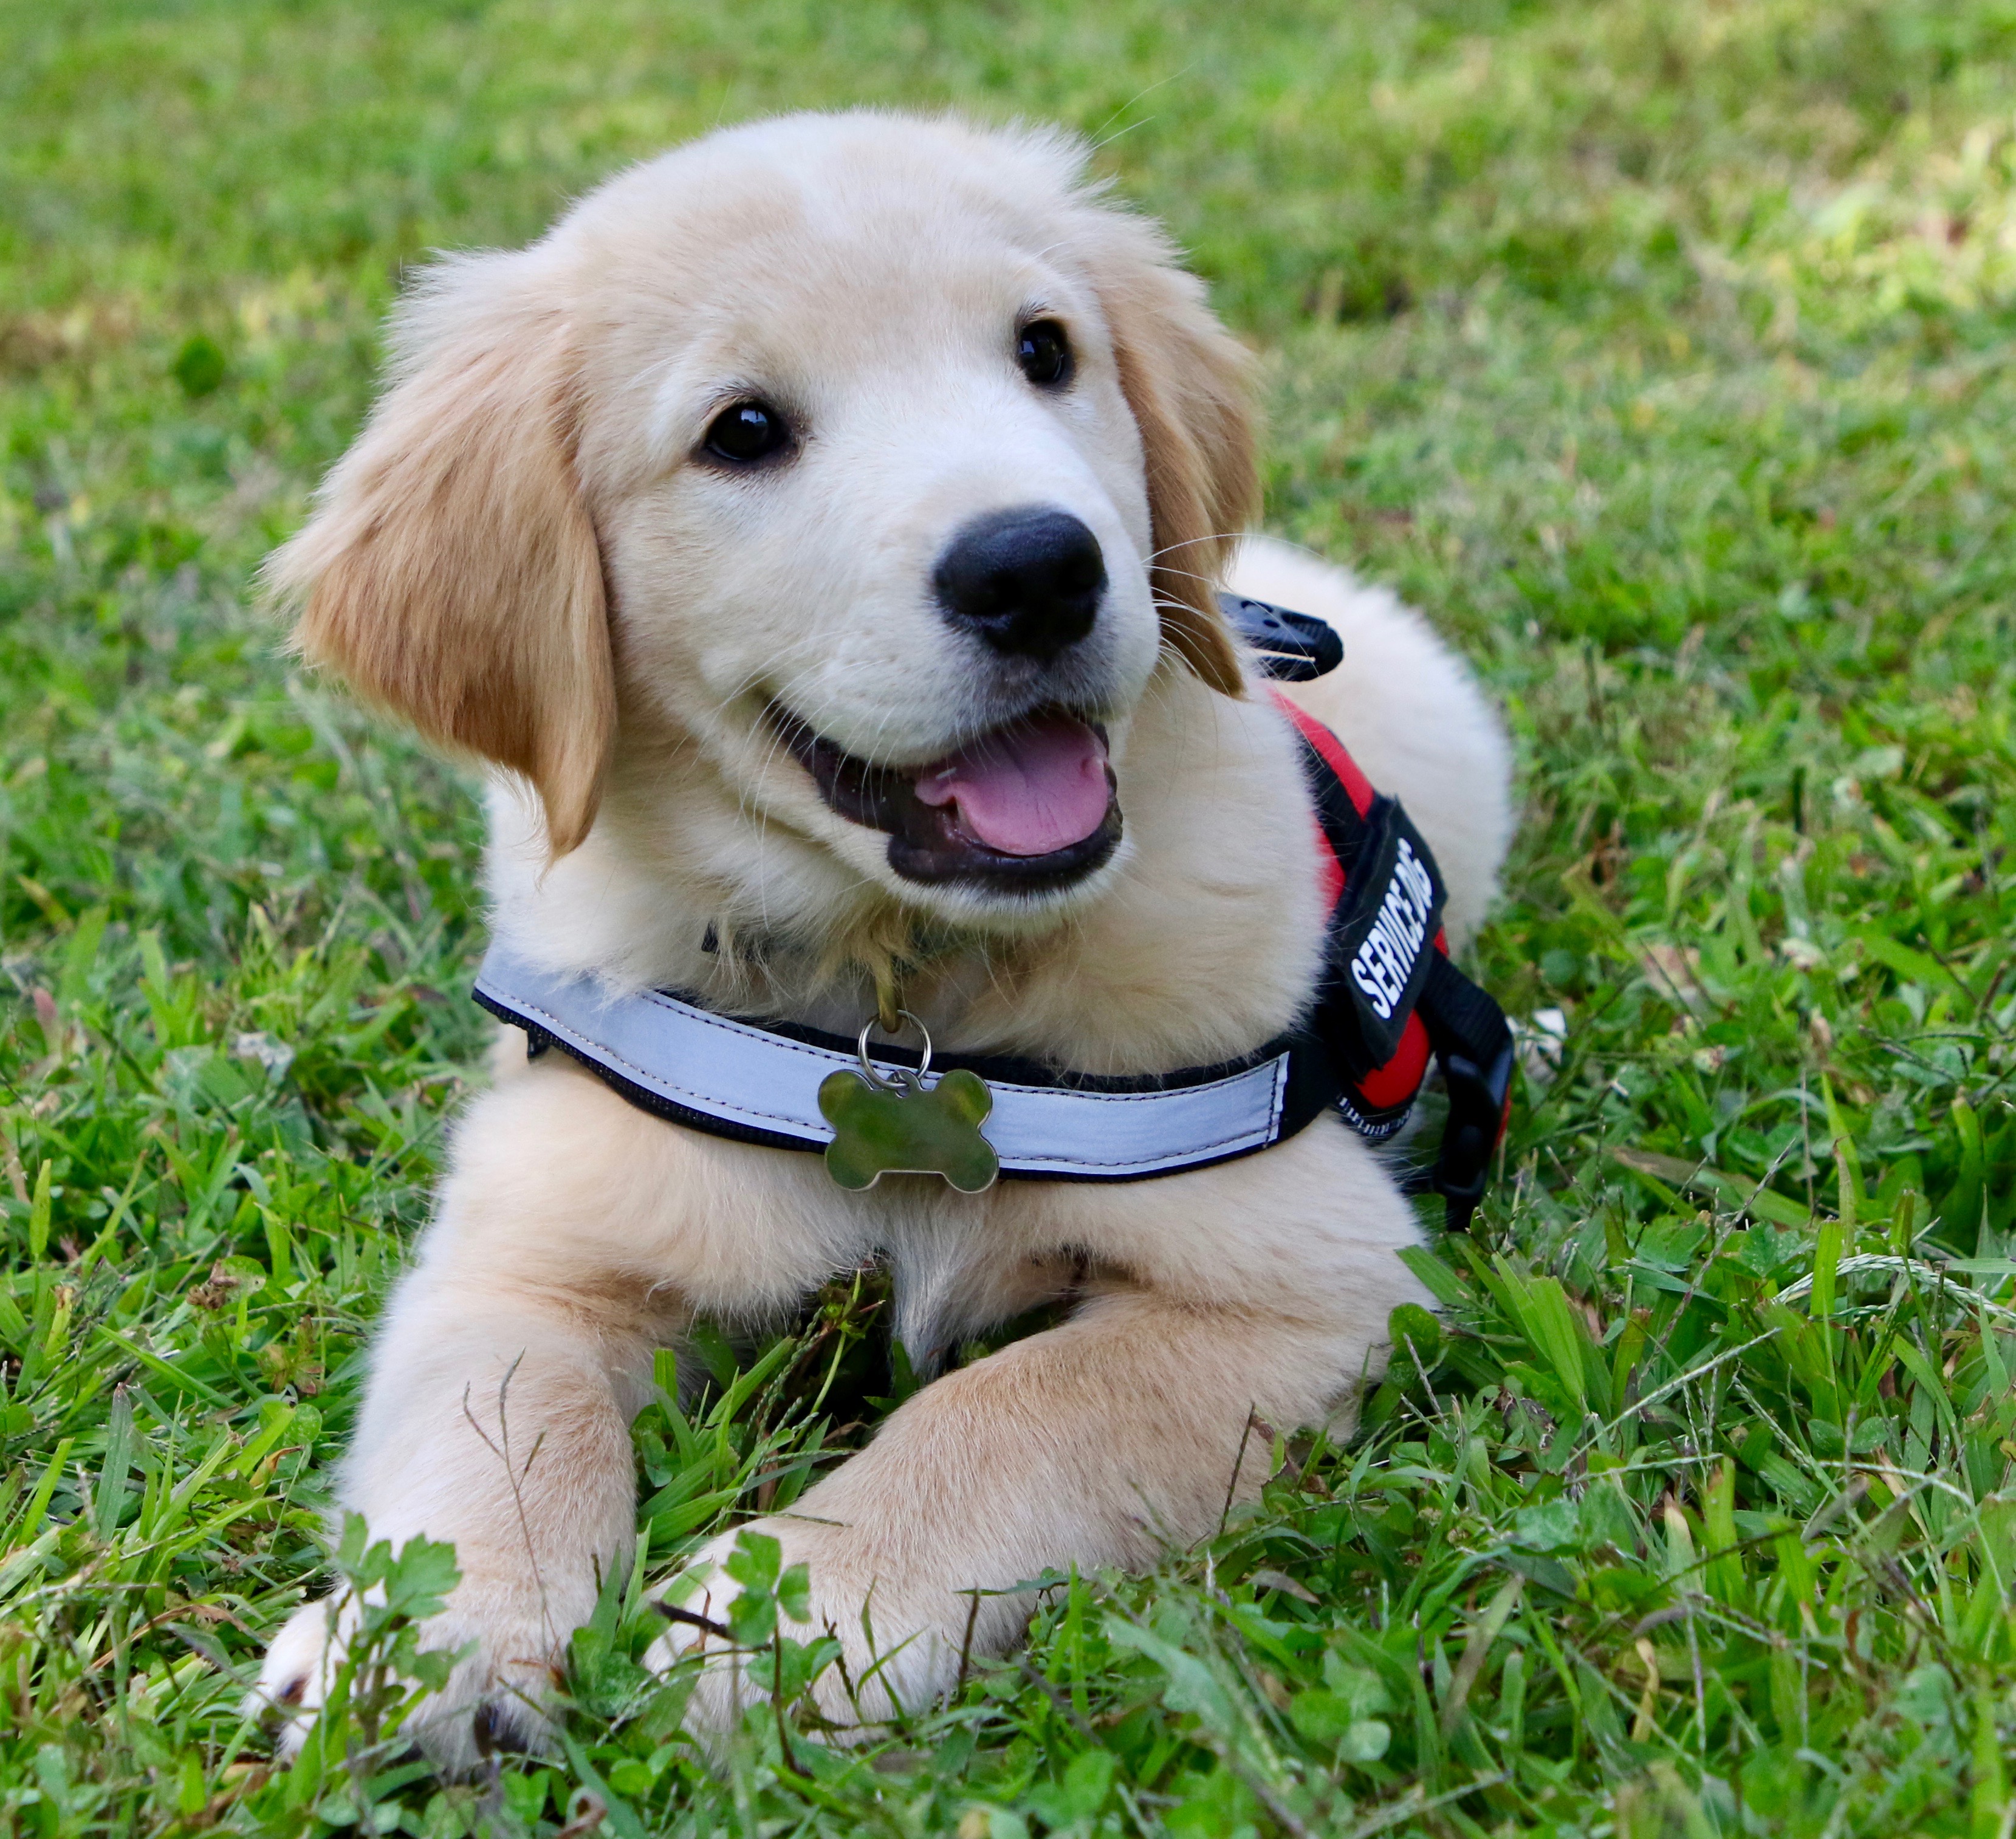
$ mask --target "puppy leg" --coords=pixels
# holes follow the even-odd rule
[[[1229,1498],[1256,1489],[1269,1456],[1270,1429],[1247,1430],[1249,1415],[1280,1430],[1324,1419],[1366,1365],[1366,1340],[1329,1323],[1187,1304],[1151,1290],[1127,1287],[1095,1296],[1066,1325],[1010,1347],[934,1383],[895,1413],[870,1447],[806,1495],[794,1511],[757,1524],[782,1542],[783,1562],[809,1565],[814,1617],[801,1639],[830,1628],[843,1644],[846,1669],[830,1668],[816,1688],[822,1711],[838,1723],[887,1716],[891,1702],[914,1710],[954,1685],[970,1624],[975,1653],[1003,1652],[1019,1638],[1032,1605],[1012,1587],[1052,1567],[1147,1567],[1167,1545],[1184,1545],[1214,1531]],[[749,1693],[738,1668],[725,1657],[703,1672],[688,1722],[718,1729],[733,1724]],[[683,1596],[685,1606],[719,1621],[735,1591],[716,1570]],[[650,1657],[661,1668],[711,1639],[683,1624],[668,1630]],[[718,1565],[734,1544],[731,1534],[701,1552],[697,1567]],[[1413,1293],[1402,1275],[1394,1300]]]
[[[651,1336],[566,1294],[535,1296],[470,1253],[473,1246],[438,1244],[400,1286],[381,1333],[356,1438],[340,1477],[339,1503],[365,1516],[372,1538],[400,1546],[417,1534],[453,1542],[463,1581],[423,1636],[429,1647],[474,1650],[419,1715],[422,1740],[445,1767],[468,1766],[477,1750],[477,1714],[498,1739],[534,1742],[544,1729],[538,1707],[570,1634],[592,1611],[600,1580],[625,1560],[634,1534],[634,1482],[626,1421],[650,1375]],[[329,1690],[355,1621],[355,1606],[334,1598],[304,1606],[274,1642],[261,1674],[264,1695],[291,1713],[287,1742],[295,1743]]]
[[[422,1635],[430,1646],[474,1651],[421,1713],[426,1747],[450,1769],[473,1758],[479,1710],[491,1734],[538,1739],[540,1700],[571,1633],[591,1613],[602,1580],[626,1562],[634,1540],[634,1464],[627,1423],[649,1395],[653,1350],[677,1339],[696,1305],[731,1315],[776,1307],[857,1251],[844,1232],[823,1238],[820,1217],[779,1183],[769,1219],[751,1228],[751,1151],[666,1127],[556,1057],[514,1073],[474,1105],[456,1132],[453,1170],[414,1268],[400,1284],[378,1335],[364,1408],[336,1491],[338,1506],[363,1515],[372,1538],[401,1545],[416,1534],[453,1542],[463,1581]],[[261,1695],[291,1715],[293,1744],[331,1686],[349,1628],[342,1603],[331,1599],[305,1606],[275,1640],[262,1671]],[[798,1174],[798,1191],[815,1195],[816,1165]]]

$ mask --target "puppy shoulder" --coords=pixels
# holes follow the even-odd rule
[[[1399,798],[1437,855],[1450,889],[1449,922],[1459,943],[1479,924],[1492,897],[1514,827],[1512,750],[1502,721],[1467,664],[1424,617],[1384,586],[1362,582],[1345,570],[1273,539],[1251,537],[1243,546],[1230,580],[1237,592],[1324,618],[1342,637],[1345,656],[1338,670],[1308,683],[1287,686],[1289,696],[1338,733],[1375,786]]]

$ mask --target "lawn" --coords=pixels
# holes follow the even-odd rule
[[[1352,0],[1351,5],[944,0],[0,0],[0,1833],[889,1834],[2008,1835],[2016,1826],[2016,9],[2006,0]],[[614,166],[725,119],[851,101],[957,106],[1075,125],[1127,195],[1165,216],[1265,366],[1269,526],[1399,587],[1477,660],[1518,737],[1525,827],[1478,968],[1521,1025],[1525,1060],[1501,1174],[1470,1238],[1449,1239],[1427,1207],[1417,1267],[1438,1296],[1349,1438],[1288,1442],[1263,1502],[1147,1578],[1060,1578],[1028,1650],[859,1751],[834,1751],[765,1711],[716,1765],[679,1735],[682,1687],[642,1675],[642,1585],[762,1498],[783,1502],[897,1393],[872,1272],[837,1285],[775,1343],[702,1337],[637,1427],[641,1556],[574,1645],[563,1752],[445,1788],[402,1756],[395,1702],[365,1682],[290,1769],[241,1707],[263,1640],[326,1574],[319,1510],[358,1400],[363,1348],[484,1036],[466,987],[481,938],[473,787],[290,665],[253,601],[252,574],[360,420],[398,277],[430,250],[520,240]],[[443,1563],[423,1551],[397,1569],[401,1613],[420,1614]],[[787,1677],[819,1656],[779,1638]]]

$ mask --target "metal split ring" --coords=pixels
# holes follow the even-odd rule
[[[920,1080],[929,1072],[932,1060],[932,1042],[927,1029],[920,1018],[905,1008],[898,1009],[898,1018],[912,1022],[923,1037],[920,1066],[913,1073],[909,1069],[899,1069],[897,1079],[885,1078],[870,1062],[867,1048],[869,1033],[878,1026],[879,1017],[873,1015],[861,1026],[857,1040],[857,1055],[862,1073],[873,1086],[884,1090],[895,1089],[906,1080]]]

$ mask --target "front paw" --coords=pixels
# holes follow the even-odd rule
[[[470,1774],[495,1751],[539,1751],[550,1746],[551,1724],[543,1707],[557,1677],[558,1643],[544,1627],[536,1605],[521,1603],[516,1591],[482,1592],[464,1588],[421,1628],[421,1646],[462,1655],[439,1689],[427,1693],[408,1712],[401,1732],[446,1776]],[[357,1634],[361,1615],[355,1592],[347,1592],[305,1604],[291,1617],[271,1643],[251,1698],[282,1720],[275,1748],[283,1760],[296,1755],[334,1690]]]
[[[809,1687],[814,1710],[830,1725],[847,1730],[920,1710],[951,1689],[958,1678],[967,1625],[967,1599],[944,1593],[934,1613],[854,1547],[848,1529],[784,1516],[761,1520],[712,1539],[653,1596],[669,1625],[646,1655],[646,1666],[662,1674],[696,1658],[700,1664],[684,1722],[696,1734],[720,1735],[736,1728],[747,1707],[766,1701],[766,1693],[750,1676],[749,1664],[761,1651],[739,1645],[732,1628],[737,1603],[750,1587],[732,1574],[730,1562],[745,1534],[766,1535],[779,1545],[776,1574],[781,1578],[800,1564],[806,1567],[809,1587],[801,1603],[788,1588],[777,1592],[784,1605],[777,1625],[787,1638],[808,1643],[828,1636],[838,1643],[839,1656],[823,1668]],[[807,1613],[799,1620],[788,1611],[801,1606]]]

